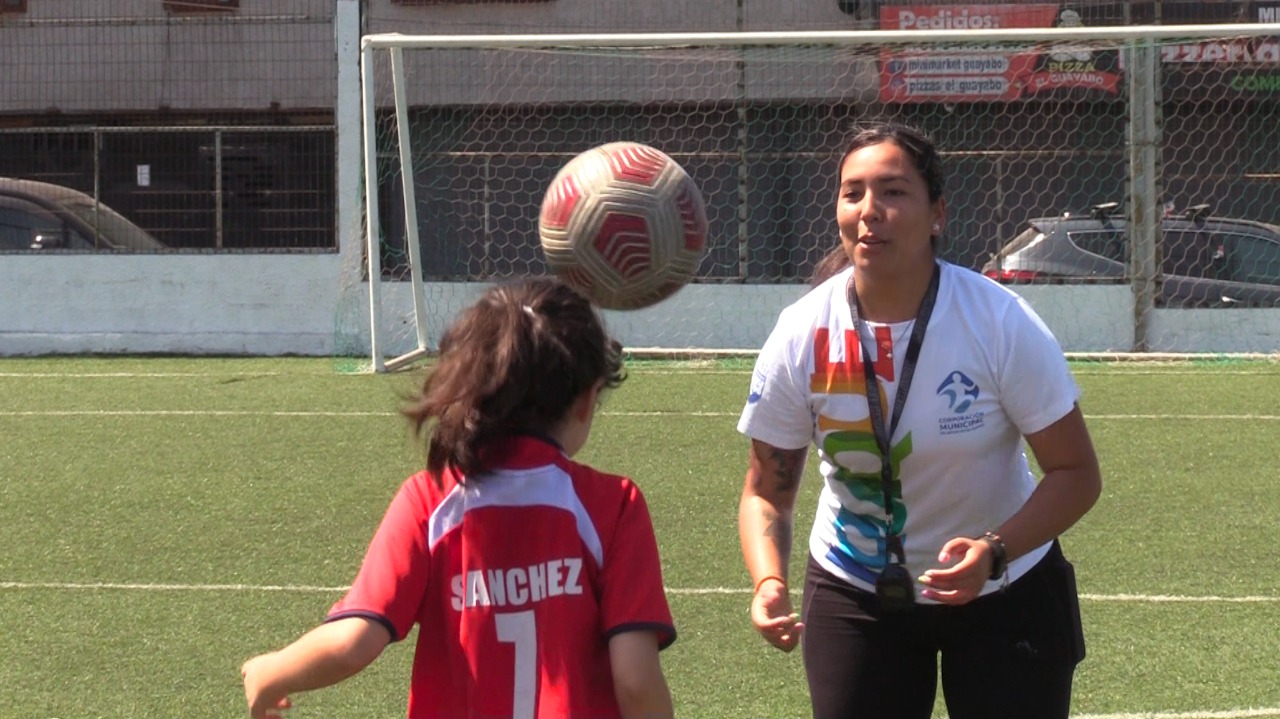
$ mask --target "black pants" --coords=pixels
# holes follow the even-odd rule
[[[1064,719],[1068,716],[1074,667],[1085,656],[1074,570],[1055,541],[1051,550],[1034,568],[1004,589],[961,606],[918,605],[904,612],[884,613],[875,595],[852,586],[821,568],[810,557],[803,600],[803,655],[815,718],[929,719],[935,701],[939,653],[944,696],[951,719]]]

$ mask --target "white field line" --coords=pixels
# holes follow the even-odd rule
[[[1243,370],[1199,369],[1121,369],[1073,370],[1072,374],[1076,376],[1107,377],[1142,376],[1180,376],[1184,375],[1219,376],[1276,376],[1276,371],[1269,369]],[[729,376],[750,377],[751,368],[737,369],[711,369],[691,367],[660,370],[646,368],[633,370],[637,375],[650,376]]]
[[[239,591],[315,593],[336,594],[347,591],[347,586],[212,584],[75,583],[50,583],[0,582],[0,589],[108,590],[161,591]],[[1280,707],[1214,711],[1209,709],[1184,712],[1148,712],[1074,715],[1071,719],[1260,719],[1280,716]],[[1234,597],[1150,595],[1123,594],[1113,595],[1081,594],[1081,598],[1089,601],[1164,602],[1279,602],[1280,596]],[[715,587],[711,588],[666,588],[667,593],[675,595],[750,595],[750,588]]]
[[[322,593],[338,594],[347,590],[345,586],[326,587],[320,586],[290,585],[198,584],[193,585],[116,583],[42,583],[0,582],[0,589],[52,589],[174,591],[244,591]],[[1217,711],[1151,712],[1075,715],[1072,719],[1259,719],[1269,717],[1280,717],[1280,707]],[[1117,595],[1082,594],[1081,598],[1088,601],[1167,602],[1278,602],[1280,597],[1237,597],[1146,595],[1121,594]],[[749,588],[716,587],[712,588],[667,588],[666,593],[676,595],[749,595]]]
[[[59,582],[7,582],[0,582],[0,589],[23,590],[110,590],[162,592],[173,591],[208,592],[276,592],[299,593],[338,593],[347,591],[348,586],[277,585],[223,584],[167,584],[163,583]]]
[[[202,377],[213,378],[241,377],[246,378],[288,376],[287,372],[254,371],[247,372],[0,372],[0,379],[46,378],[69,379],[107,379],[112,378],[131,379],[196,378]],[[1275,376],[1275,372],[1269,368],[1249,370],[1197,369],[1172,368],[1164,369],[1139,368],[1129,365],[1122,365],[1114,369],[1077,369],[1072,372],[1077,376],[1177,376],[1186,375]],[[691,367],[677,368],[657,369],[641,368],[633,370],[637,375],[654,376],[704,376],[713,375],[750,377],[751,368],[734,369]]]
[[[229,372],[225,373],[171,372],[119,372],[73,373],[24,372],[0,372],[0,378],[49,378],[68,379],[91,378],[198,378],[202,377],[213,378],[248,378],[280,376],[285,373],[275,372],[251,372],[245,373]]]
[[[1086,414],[1086,419],[1111,420],[1280,420],[1280,415],[1245,414],[1235,415],[1193,415],[1171,414]]]
[[[225,416],[231,417],[254,416],[301,417],[386,417],[397,416],[396,412],[378,411],[269,411],[247,410],[41,410],[37,411],[1,411],[0,416],[30,417],[37,416],[74,416],[78,417],[95,416],[206,416],[216,417]]]
[[[23,410],[19,411],[0,411],[0,417],[43,417],[176,416],[241,417],[246,416],[300,417],[387,417],[398,416],[397,412],[379,411],[294,411],[272,410]],[[1086,418],[1092,420],[1198,420],[1227,421],[1280,421],[1280,415],[1268,414],[1217,414],[1207,415],[1165,414],[1086,414]],[[601,416],[630,417],[674,417],[735,418],[740,416],[740,412],[700,411],[606,411],[601,412]]]
[[[1273,421],[1280,420],[1280,415],[1260,414],[1245,414],[1231,415],[1225,414],[1211,415],[1151,414],[1086,414],[1086,419],[1097,420],[1242,420],[1248,421],[1257,420]],[[729,417],[739,417],[741,412],[691,412],[669,411],[612,412],[603,411],[602,416],[642,417],[655,416]]]
[[[75,582],[28,582],[0,581],[0,589],[19,590],[116,590],[131,591],[248,592],[333,593],[346,592],[347,586],[289,585],[147,583]],[[1081,594],[1080,598],[1086,601],[1142,603],[1220,603],[1237,604],[1280,603],[1280,596],[1256,595],[1252,596],[1180,595],[1123,594]],[[748,587],[666,587],[667,594],[679,596],[733,595],[749,595],[752,590]]]
[[[1150,603],[1218,603],[1247,604],[1256,603],[1280,603],[1280,596],[1258,595],[1234,596],[1204,595],[1175,595],[1119,594],[1103,594],[1081,593],[1079,598],[1086,601],[1107,602]]]
[[[331,587],[300,585],[146,585],[142,583],[112,583],[106,582],[84,583],[62,582],[0,582],[0,589],[19,590],[123,590],[146,591],[256,591],[305,592],[309,594],[336,594],[347,591],[347,587]],[[1260,719],[1269,716],[1280,716],[1280,706],[1268,709],[1237,709],[1222,711],[1145,711],[1141,713],[1110,714],[1074,714],[1072,719]],[[1187,597],[1156,595],[1080,595],[1080,599],[1101,601],[1280,601],[1280,596],[1234,597]],[[682,589],[667,586],[667,594],[678,595],[750,595],[752,590],[742,587],[710,587],[706,589]]]
[[[1217,376],[1225,375],[1236,376],[1276,376],[1276,372],[1271,369],[1249,370],[1224,370],[1207,368],[1202,370],[1192,369],[1172,369],[1164,370],[1154,369],[1073,370],[1072,374],[1076,376],[1099,376],[1108,377],[1139,376],[1181,376],[1186,375]]]
[[[1139,711],[1139,713],[1113,714],[1074,714],[1070,719],[1247,719],[1259,716],[1280,716],[1280,706],[1273,706],[1260,709],[1231,709],[1223,711]]]

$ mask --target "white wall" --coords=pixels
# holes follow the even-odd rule
[[[161,255],[133,256],[87,255],[12,255],[0,258],[0,355],[84,353],[301,354],[320,355],[331,353],[339,271],[339,255]]]
[[[335,330],[367,347],[367,284],[351,286],[340,303],[343,268],[338,254],[294,255],[163,255],[123,256],[89,255],[11,255],[0,258],[0,355],[95,353],[158,353],[278,355],[329,355],[335,350]],[[642,311],[605,313],[610,330],[630,348],[687,347],[750,351],[758,348],[772,328],[778,312],[804,289],[796,285],[692,285],[659,306]],[[1025,287],[1021,289],[1069,352],[1124,352],[1133,345],[1132,301],[1126,287]],[[1152,325],[1153,348],[1169,352],[1280,352],[1280,309],[1250,310],[1156,311]],[[400,353],[412,346],[413,329],[402,320],[412,306],[406,285],[398,283],[383,286],[384,325],[392,342],[387,351]],[[427,285],[433,339],[449,319],[484,287],[478,284],[435,284]]]
[[[401,5],[389,0],[368,0],[366,8],[368,33],[395,32],[406,34],[444,33],[449,34],[533,33],[542,32],[616,32],[735,31],[738,23],[737,0],[648,0],[644,2],[601,2],[597,0],[557,0],[553,2],[522,2],[506,3]]]
[[[81,113],[205,109],[265,111],[273,107],[296,110],[334,107],[332,0],[273,0],[269,3],[244,1],[236,12],[172,15],[159,0],[60,0],[56,2],[30,2],[27,13],[8,16],[0,25],[0,104],[4,111]]]
[[[862,11],[851,14],[842,12],[836,0],[650,0],[643,2],[602,2],[598,0],[556,0],[552,2],[402,5],[389,0],[368,0],[369,32],[474,34],[555,32],[706,32],[796,30],[837,30],[875,28],[878,12],[869,1],[846,3],[848,7],[860,7]]]

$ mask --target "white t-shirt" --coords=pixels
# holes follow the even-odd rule
[[[936,560],[943,543],[958,536],[974,537],[997,527],[1023,506],[1036,484],[1023,449],[1023,436],[1043,430],[1069,413],[1080,395],[1059,344],[1038,316],[1018,295],[970,270],[941,262],[940,284],[906,402],[890,445],[895,468],[894,515],[904,541],[907,567],[913,577],[943,565]],[[865,377],[846,292],[852,267],[817,287],[782,312],[758,358],[738,429],[745,435],[785,450],[816,444],[824,483],[810,540],[810,554],[825,569],[870,592],[885,561],[886,514],[880,475],[881,462],[868,412]],[[894,324],[866,323],[888,429],[914,320]],[[1009,563],[1009,581],[1015,581],[1045,555],[1047,544]],[[1001,582],[989,581],[983,593],[998,589]]]

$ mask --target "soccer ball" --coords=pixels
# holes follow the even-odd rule
[[[626,310],[650,306],[673,295],[692,278],[706,252],[708,225],[704,201],[696,185],[680,165],[660,150],[635,142],[615,142],[593,148],[573,158],[555,176],[542,202],[538,232],[548,266],[555,274],[603,308]]]

